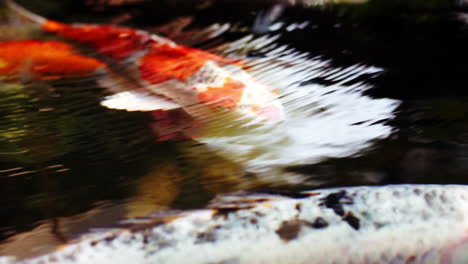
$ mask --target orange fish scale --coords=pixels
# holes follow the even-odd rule
[[[125,28],[106,25],[80,25],[70,26],[51,21],[48,21],[42,26],[45,31],[54,33],[66,39],[79,42],[85,44],[99,52],[109,56],[116,60],[121,60],[139,51],[143,51],[147,49],[151,40],[146,34],[140,34],[135,30],[129,28]]]
[[[159,83],[173,79],[177,79],[181,81],[186,81],[187,78],[197,73],[206,62],[210,60],[226,64],[233,63],[233,61],[193,48],[186,47],[178,45],[175,46],[167,44],[154,43],[150,52],[141,59],[140,69],[142,78],[153,84]]]
[[[154,84],[160,83],[172,79],[176,79],[184,81],[189,77],[199,71],[202,66],[206,63],[208,59],[203,53],[192,51],[192,49],[180,46],[171,46],[167,43],[162,45],[155,45],[151,51],[142,58],[140,67],[142,78]]]
[[[55,79],[65,77],[82,77],[93,73],[99,68],[104,66],[104,64],[95,59],[76,54],[71,46],[63,42],[53,41],[26,40],[24,41],[8,41],[0,43],[0,75],[4,75],[8,76],[20,74],[21,72],[28,71],[33,74],[33,78],[42,80],[47,79]]]
[[[242,97],[243,92],[243,88],[245,87],[244,83],[237,81],[227,81],[223,87],[208,87],[206,91],[202,92],[198,95],[200,102],[205,103],[211,103],[216,106],[220,106],[227,109],[232,109],[237,107]]]

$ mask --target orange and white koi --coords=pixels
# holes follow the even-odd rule
[[[104,101],[102,105],[112,108],[132,110],[140,110],[138,106],[131,108],[127,108],[125,102],[131,94],[134,99],[152,98],[152,106],[148,108],[146,103],[144,110],[152,110],[182,108],[195,118],[204,119],[214,114],[221,113],[230,113],[237,117],[258,118],[277,121],[283,118],[283,108],[278,99],[278,91],[257,81],[243,70],[239,62],[225,58],[197,49],[178,45],[167,39],[143,31],[130,28],[108,25],[73,24],[69,25],[46,19],[31,13],[9,0],[9,7],[29,19],[41,25],[42,30],[56,35],[66,40],[81,44],[95,51],[100,55],[111,60],[108,65],[111,69],[113,64],[124,65],[133,82],[139,89],[130,91],[111,97]],[[105,86],[115,86],[117,81],[111,79],[110,83],[103,82]],[[3,58],[0,53],[0,60],[8,60],[11,58]]]
[[[468,262],[468,186],[452,185],[396,185],[379,187],[353,187],[308,191],[288,195],[254,194],[237,194],[218,196],[207,209],[179,212],[163,212],[123,222],[119,228],[90,233],[77,240],[60,247],[51,253],[30,259],[17,260],[13,257],[0,257],[0,263],[6,264],[15,263],[185,263],[283,263],[294,264],[299,263],[336,264],[365,263],[460,264]]]

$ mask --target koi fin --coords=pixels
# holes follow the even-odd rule
[[[144,111],[167,110],[181,108],[181,106],[163,97],[157,96],[153,94],[143,92],[135,91],[125,91],[104,98],[104,99],[101,103],[102,106],[112,109],[124,110],[129,111]]]
[[[12,0],[6,0],[5,3],[7,8],[11,11],[12,11],[12,14],[27,21],[27,22],[31,22],[35,24],[43,25],[47,20],[47,19],[43,17],[33,13],[16,3]]]
[[[280,3],[281,4],[277,4],[273,5],[270,9],[260,11],[257,15],[251,29],[253,33],[262,34],[267,33],[271,31],[276,27],[282,24],[280,23],[278,24],[276,23],[278,19],[282,14],[285,8],[285,5]]]

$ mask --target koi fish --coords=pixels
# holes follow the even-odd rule
[[[17,13],[40,25],[43,31],[54,34],[63,39],[86,46],[108,61],[106,68],[110,73],[116,67],[124,68],[134,87],[116,95],[110,97],[103,101],[103,105],[110,108],[133,110],[167,110],[181,108],[194,117],[200,119],[207,119],[211,116],[222,114],[229,114],[235,117],[251,119],[256,118],[278,121],[284,117],[282,105],[278,99],[278,91],[257,81],[242,69],[240,62],[221,57],[201,50],[176,44],[169,40],[143,31],[130,28],[108,25],[73,24],[69,25],[43,18],[28,11],[11,1],[7,1],[9,7]],[[109,77],[99,81],[103,86],[108,87],[122,85],[112,72]],[[127,107],[126,102],[129,98],[133,100],[133,107]],[[0,57],[1,61],[10,61],[11,57]],[[141,109],[134,106],[140,104],[146,106]],[[150,99],[149,108],[146,99]]]
[[[87,234],[77,240],[57,248],[54,252],[30,259],[19,260],[15,263],[155,263],[330,263],[468,263],[468,187],[453,185],[395,185],[379,187],[352,187],[307,191],[282,195],[274,194],[249,194],[241,193],[219,196],[205,209],[181,212],[163,212],[141,218],[127,220],[121,223],[119,228],[98,231]],[[3,257],[0,262],[4,264],[16,261],[13,257]]]

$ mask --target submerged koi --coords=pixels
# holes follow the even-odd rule
[[[167,39],[139,30],[111,25],[67,24],[49,20],[33,14],[12,2],[8,1],[9,7],[18,13],[41,25],[42,30],[56,35],[64,39],[84,45],[94,50],[99,54],[111,59],[110,68],[113,64],[124,65],[133,82],[140,89],[129,91],[109,98],[102,104],[110,108],[127,109],[125,101],[131,94],[133,100],[143,100],[149,97],[153,100],[151,110],[182,108],[197,119],[205,119],[211,115],[221,113],[229,113],[237,117],[258,118],[277,121],[283,118],[283,108],[278,99],[278,92],[274,89],[262,84],[247,74],[237,62],[197,49],[178,45]],[[111,77],[111,81],[103,81],[103,86],[115,86],[117,81]],[[135,107],[131,110],[141,110]]]
[[[308,191],[291,194],[294,198],[280,195],[258,194],[237,194],[218,196],[207,209],[176,213],[164,212],[137,219],[123,221],[120,228],[87,234],[80,239],[60,247],[51,253],[30,259],[19,260],[15,263],[220,263],[315,263],[319,264],[334,263],[435,263],[448,264],[468,263],[468,187],[452,185],[396,185],[380,187],[353,187]],[[5,257],[0,263],[12,263],[16,261],[13,257]]]

